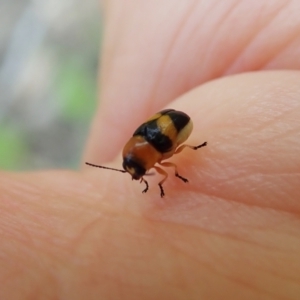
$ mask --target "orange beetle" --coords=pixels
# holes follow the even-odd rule
[[[158,183],[161,193],[161,198],[165,195],[164,190],[162,185],[169,175],[160,167],[173,167],[175,170],[175,176],[188,183],[187,179],[178,174],[177,167],[174,163],[163,161],[180,152],[187,147],[196,150],[207,145],[207,141],[197,146],[192,146],[184,144],[180,145],[187,140],[191,133],[193,128],[193,124],[189,116],[183,112],[172,109],[165,109],[155,114],[144,123],[138,127],[123,149],[123,170],[93,164],[86,162],[89,166],[112,170],[130,174],[134,180],[138,180],[145,183],[147,187],[143,190],[143,194],[147,192],[149,187],[148,183],[143,176],[145,176],[147,171],[152,168],[165,177]],[[157,162],[160,166],[155,165]]]

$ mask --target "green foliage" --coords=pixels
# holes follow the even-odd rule
[[[25,158],[27,155],[27,147],[21,134],[14,130],[10,128],[4,128],[6,127],[0,129],[0,169],[12,170],[17,168],[20,169],[22,168],[22,161],[26,160]]]
[[[75,121],[87,120],[91,117],[95,108],[96,90],[96,79],[91,77],[91,72],[73,59],[65,62],[61,67],[58,77],[57,88],[60,100],[62,104],[62,116],[68,120]]]

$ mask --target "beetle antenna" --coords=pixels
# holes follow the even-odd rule
[[[123,173],[127,173],[127,171],[119,169],[111,168],[103,166],[92,164],[87,162],[84,164],[94,167],[101,168],[111,170],[118,171]]]

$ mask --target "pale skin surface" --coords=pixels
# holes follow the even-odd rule
[[[147,194],[141,194],[144,186],[132,181],[128,174],[86,167],[81,172],[59,171],[47,171],[39,173],[0,173],[1,210],[0,227],[1,236],[0,259],[0,299],[299,299],[300,291],[300,75],[300,34],[299,1],[245,1],[193,1],[127,1],[111,0],[106,3],[106,23],[101,74],[101,104],[94,120],[83,161],[121,168],[121,148],[137,126],[151,114],[165,107],[183,110],[193,118],[194,130],[188,142],[194,146],[207,140],[208,146],[195,151],[188,149],[170,159],[178,165],[179,174],[189,179],[190,183],[184,183],[173,175],[173,168],[166,168],[170,175],[164,186],[166,197],[162,200],[157,186],[160,176],[147,177],[150,186]],[[211,80],[233,73],[238,75],[199,85]],[[250,74],[240,74],[252,70],[258,71]],[[266,69],[287,70],[265,72]]]

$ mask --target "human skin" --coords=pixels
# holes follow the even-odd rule
[[[187,143],[194,145],[207,141],[209,145],[196,151],[188,149],[170,159],[178,165],[180,174],[189,179],[190,183],[183,183],[168,170],[170,175],[164,186],[166,196],[161,200],[157,183],[161,179],[159,175],[147,177],[150,187],[146,195],[140,192],[145,188],[127,174],[86,167],[79,172],[57,171],[22,173],[0,172],[0,232],[1,236],[0,259],[0,299],[295,299],[299,299],[300,291],[300,89],[299,59],[300,37],[299,1],[265,1],[261,4],[250,1],[227,1],[220,5],[213,2],[171,1],[124,1],[110,0],[105,3],[105,28],[100,79],[101,103],[95,116],[83,161],[121,168],[121,148],[139,124],[157,110],[168,107],[185,111],[194,121],[194,130]]]

